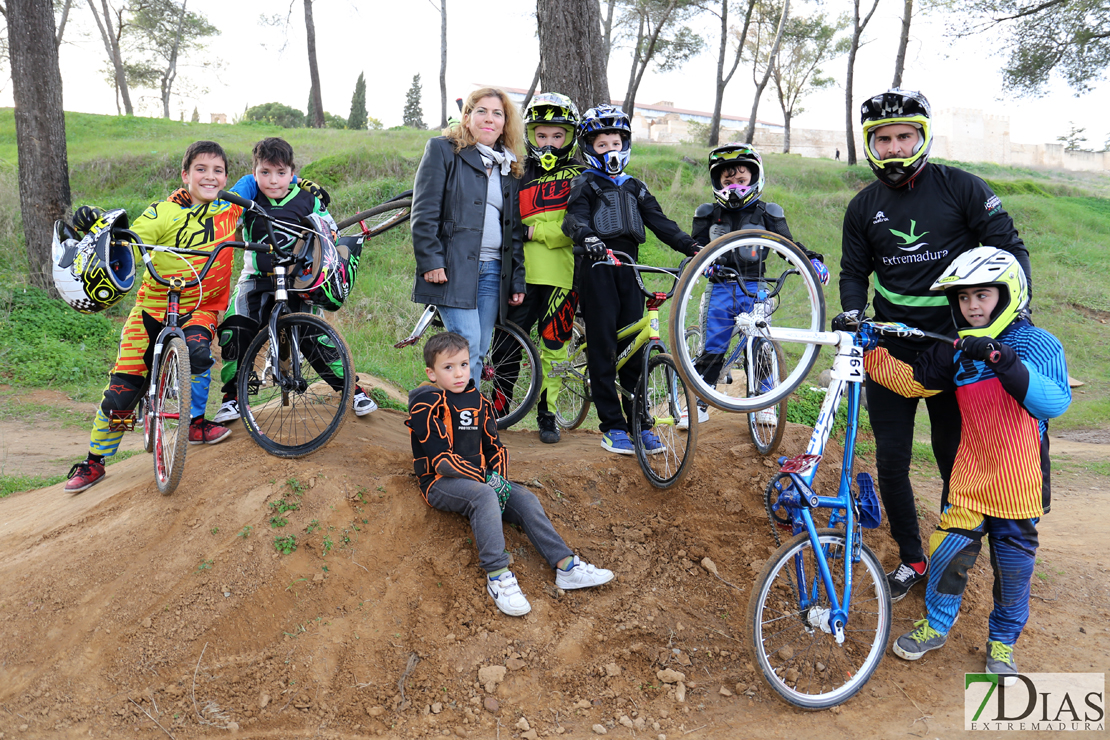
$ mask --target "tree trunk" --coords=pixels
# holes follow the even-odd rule
[[[66,218],[71,204],[61,80],[57,47],[51,43],[41,43],[41,39],[56,39],[52,3],[39,0],[8,0],[7,17],[17,146],[20,205],[31,283],[48,291],[57,298],[52,277],[52,230],[54,221]]]
[[[582,112],[601,103],[610,103],[606,66],[607,60],[603,43],[598,0],[537,0],[537,17],[539,36],[542,89],[568,95]]]
[[[531,84],[523,101],[521,107],[522,112],[528,107],[535,93],[537,87],[539,83],[542,64],[538,64]]]
[[[637,53],[634,58],[633,73],[628,92],[622,104],[622,108],[630,118],[634,115],[635,102],[638,89],[649,62],[654,56],[660,34],[670,19],[670,15],[676,5],[676,0],[671,0],[668,4],[666,11],[657,21],[653,31],[650,27],[650,18],[646,19],[641,15],[641,29],[638,33],[637,48]],[[645,22],[648,26],[649,35],[647,39],[647,47],[640,52],[640,44],[642,40],[642,32]],[[639,60],[639,67],[637,71],[635,64],[635,60]]]
[[[441,63],[439,80],[441,97],[441,117],[440,130],[446,128],[448,124],[447,105],[447,91],[446,78],[447,56],[447,21],[446,0],[439,0],[440,4],[441,22]]]
[[[640,15],[636,39],[632,56],[629,79],[624,98],[622,102],[622,109],[631,117],[634,108],[628,107],[630,102],[634,105],[635,92],[637,81],[637,71],[645,66],[642,56],[642,46],[644,42],[644,16]]]
[[[171,116],[170,109],[170,99],[173,85],[176,75],[176,62],[186,16],[187,0],[183,0],[178,26],[167,67],[162,76],[161,85],[161,95],[163,106],[163,117],[168,120]]]
[[[787,112],[784,112],[784,138],[783,153],[790,153],[791,125],[791,114]]]
[[[604,56],[606,69],[612,46],[612,34],[613,22],[615,10],[618,0],[607,0],[607,10],[603,24],[602,33],[602,37],[604,45]],[[600,0],[598,0],[599,6],[599,18],[600,16]]]
[[[68,17],[72,4],[72,0],[65,0],[62,10],[60,20],[58,24],[55,40],[56,47],[60,47],[63,38],[64,32]]]
[[[312,12],[312,0],[304,0],[305,17],[308,49],[308,56],[311,84],[311,95],[315,106],[314,119],[311,123],[311,127],[320,128],[325,127],[324,111],[322,99],[319,70],[317,61],[315,29]]]
[[[785,0],[775,38],[768,55],[767,68],[761,81],[757,86],[745,139],[746,143],[751,144],[753,140],[756,121],[757,112],[761,96],[770,78],[778,52],[784,30],[789,8],[789,0]]]
[[[904,0],[904,13],[902,21],[902,27],[897,55],[896,55],[894,76],[892,88],[901,88],[906,53],[909,39],[913,10],[913,0]]]
[[[111,14],[106,0],[101,0],[103,19],[93,0],[88,0],[89,6],[94,16],[109,58],[113,66],[115,83],[122,100],[125,114],[129,116],[133,116],[133,109],[130,97],[118,39],[115,30],[112,25]],[[53,28],[53,19],[50,24]],[[52,32],[51,37],[55,37]]]
[[[879,0],[873,0],[873,4],[867,15],[861,21],[860,14],[860,0],[854,0],[853,17],[853,33],[848,56],[848,66],[845,84],[846,116],[846,138],[847,164],[854,166],[857,162],[854,137],[854,117],[853,94],[854,66],[858,49],[863,32],[877,8]]]
[[[718,62],[716,89],[713,116],[711,121],[708,145],[712,147],[718,146],[720,138],[720,122],[722,110],[724,92],[739,65],[743,46],[749,27],[756,0],[749,0],[744,24],[737,47],[737,52],[731,68],[726,77],[723,72],[727,53],[728,37],[728,0],[722,0],[721,27],[721,41]]]

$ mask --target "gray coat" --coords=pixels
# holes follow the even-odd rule
[[[412,208],[410,221],[416,267],[415,282],[412,295],[413,302],[466,309],[476,309],[479,256],[484,223],[488,177],[480,155],[474,146],[468,146],[455,154],[453,143],[444,137],[437,137],[428,141],[415,177]],[[519,179],[510,174],[500,178],[503,196],[501,264],[501,316],[507,315],[507,303],[511,294],[526,291],[522,244],[523,228],[519,207]],[[427,283],[422,274],[438,268],[444,268],[449,281],[439,284]]]

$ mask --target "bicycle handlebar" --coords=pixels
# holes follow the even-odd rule
[[[168,287],[183,290],[200,284],[214,263],[218,254],[225,248],[234,248],[263,253],[275,252],[271,245],[261,243],[226,241],[219,244],[211,252],[199,250],[155,245],[147,245],[141,241],[112,240],[111,245],[125,248],[138,247],[147,270],[156,283]],[[197,256],[206,257],[205,265],[198,271],[195,279],[176,285],[161,276],[154,267],[153,260],[150,254],[151,251],[168,253],[183,256]]]
[[[657,292],[648,290],[644,284],[641,276],[641,272],[670,275],[674,280],[671,289],[665,294],[664,300],[671,298],[677,287],[678,279],[684,268],[670,268],[645,265],[636,263],[631,256],[624,252],[606,249],[606,259],[595,261],[591,267],[605,265],[619,267],[628,267],[633,270],[637,284],[643,295],[649,299],[657,297]],[[576,246],[572,249],[575,255],[584,255],[588,253],[584,247]]]
[[[919,329],[897,322],[880,322],[866,317],[860,322],[860,326],[865,324],[871,327],[875,332],[884,336],[892,336],[913,339],[929,339],[943,343],[952,343],[959,341],[948,336]]]
[[[745,295],[750,298],[759,299],[759,296],[750,292],[746,284],[749,280],[743,277],[737,270],[721,265],[715,265],[716,274],[727,279],[736,281]],[[762,282],[775,287],[762,300],[768,300],[777,296],[784,286],[787,276],[800,274],[795,268],[784,271],[777,279],[772,279],[765,276],[751,280],[751,282]]]

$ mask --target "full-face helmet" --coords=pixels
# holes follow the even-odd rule
[[[364,240],[362,235],[343,237],[335,241],[328,223],[316,213],[302,219],[301,224],[304,229],[294,248],[294,253],[298,255],[300,270],[293,275],[292,290],[300,292],[305,301],[329,311],[336,311],[341,308],[353,288]]]
[[[80,238],[74,228],[60,220],[55,222],[52,241],[53,276],[55,287],[65,302],[82,313],[93,313],[105,310],[119,302],[132,288],[135,282],[135,260],[131,246],[112,245],[113,241],[140,242],[139,237],[130,230],[126,212],[121,208],[104,213],[94,224],[84,238]]]
[[[571,156],[575,146],[575,136],[580,117],[576,106],[570,98],[558,93],[541,93],[533,97],[524,113],[526,146],[530,157],[537,160],[542,167],[548,171]],[[539,146],[535,138],[534,129],[538,126],[558,126],[566,130],[566,143],[563,147]]]
[[[1027,278],[1022,267],[1011,253],[994,247],[983,246],[968,251],[956,257],[929,289],[934,290],[943,290],[950,304],[952,316],[960,336],[996,337],[1014,321],[1025,316],[1029,302],[1029,292]],[[999,291],[999,300],[990,317],[989,323],[981,327],[970,327],[960,308],[958,290],[965,287],[996,286]]]
[[[725,208],[734,210],[745,208],[760,199],[765,183],[764,171],[760,155],[752,146],[742,143],[730,143],[715,148],[709,153],[708,162],[710,177],[715,197],[718,203]],[[721,185],[721,179],[724,173],[737,166],[743,166],[750,172],[750,179],[747,185]]]
[[[578,128],[578,142],[579,148],[587,163],[592,167],[611,176],[620,174],[628,164],[630,158],[631,134],[631,124],[628,116],[618,107],[603,104],[590,109],[584,114]],[[621,149],[598,154],[593,150],[593,141],[597,134],[614,132],[620,134],[622,145]]]
[[[870,166],[880,180],[891,187],[901,187],[912,181],[925,166],[933,140],[930,120],[931,110],[928,101],[921,93],[895,88],[864,101],[861,107],[865,153]],[[908,157],[880,159],[875,146],[876,129],[893,124],[909,124],[918,130],[918,141]]]

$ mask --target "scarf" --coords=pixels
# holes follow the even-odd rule
[[[511,169],[512,163],[516,161],[516,156],[511,150],[497,150],[490,147],[479,142],[475,142],[475,146],[482,158],[484,164],[487,169],[491,169],[496,166],[499,168],[502,175],[508,175]]]
[[[612,176],[601,170],[596,168],[588,168],[584,171],[609,179],[614,182],[619,186],[631,178],[631,176],[624,173],[620,173],[616,175]]]

